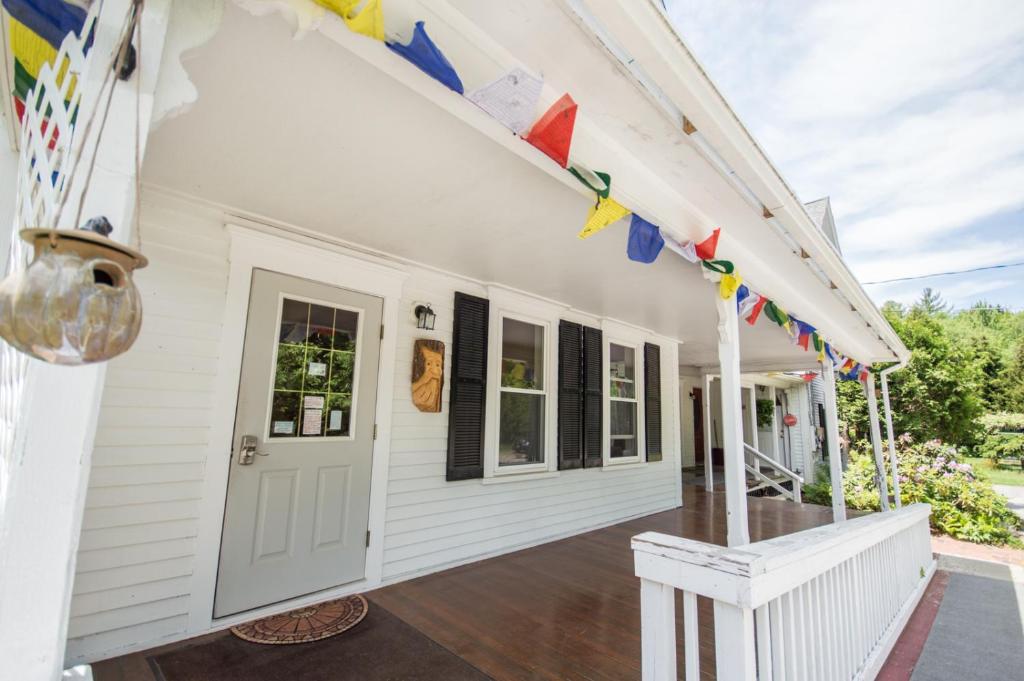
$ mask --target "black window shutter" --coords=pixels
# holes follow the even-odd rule
[[[583,327],[583,446],[585,467],[599,467],[603,465],[603,343],[601,330],[589,327]]]
[[[644,349],[644,357],[646,448],[646,456],[648,461],[661,461],[663,456],[662,447],[661,373],[660,368],[660,346],[645,342]]]
[[[483,477],[483,452],[489,306],[489,300],[456,291],[454,302],[452,361],[450,386],[447,470],[447,480],[452,481]]]
[[[582,372],[583,350],[583,327],[579,324],[562,320],[559,325],[558,366],[558,464],[559,470],[582,468],[583,464],[583,381]]]

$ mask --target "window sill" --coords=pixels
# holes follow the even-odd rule
[[[490,477],[481,478],[481,484],[488,485],[528,481],[555,478],[560,475],[560,471],[544,471],[540,472],[527,472],[518,474],[512,473],[504,473]]]
[[[602,471],[609,471],[629,469],[639,468],[648,466],[649,462],[645,461],[627,462],[619,463],[606,461],[604,466],[600,467]]]

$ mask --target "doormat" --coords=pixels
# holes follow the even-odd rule
[[[146,659],[154,681],[489,681],[490,678],[410,625],[399,619],[377,603],[373,603],[364,620],[342,636],[336,636],[309,646],[253,644],[224,631],[189,642],[182,642]],[[97,681],[127,680],[139,681],[152,678],[145,675],[103,674],[102,663],[98,663]]]
[[[264,644],[283,645],[305,643],[322,640],[339,634],[355,626],[365,617],[368,609],[367,601],[360,594],[296,609],[236,626],[231,628],[231,632],[236,636],[247,641]]]

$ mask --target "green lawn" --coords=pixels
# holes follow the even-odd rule
[[[971,464],[977,477],[994,484],[1024,486],[1024,474],[1018,461],[1005,459],[996,467],[992,460],[984,458],[969,458],[964,458],[965,462]]]

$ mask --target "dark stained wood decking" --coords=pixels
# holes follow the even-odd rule
[[[630,538],[644,531],[656,531],[724,545],[726,540],[725,492],[707,493],[701,488],[685,485],[683,507],[392,585],[366,594],[372,604],[387,610],[489,676],[501,680],[585,679],[591,681],[635,680],[640,678],[640,616],[639,581],[634,574]],[[752,542],[831,523],[831,508],[753,497],[747,499]],[[153,680],[146,659],[157,651],[147,651],[94,664],[96,681]],[[702,678],[713,679],[713,624],[710,600],[701,599],[699,613]],[[679,669],[682,674],[682,600],[677,604]],[[427,669],[416,669],[409,672],[418,679],[434,678]],[[298,657],[306,646],[289,646]],[[208,679],[219,679],[216,669],[210,669]],[[196,644],[196,639],[163,648]]]
[[[499,680],[570,679],[606,681],[640,679],[640,612],[639,581],[634,574],[630,538],[644,531],[655,531],[724,545],[726,541],[725,493],[706,494],[701,488],[685,486],[683,507],[389,586],[367,594],[372,603],[379,604],[492,677]],[[751,540],[756,541],[831,523],[832,508],[760,498],[748,498]],[[713,678],[714,639],[711,601],[700,599],[699,615],[702,678]],[[678,669],[682,672],[682,595],[677,596],[677,632],[680,637]]]

